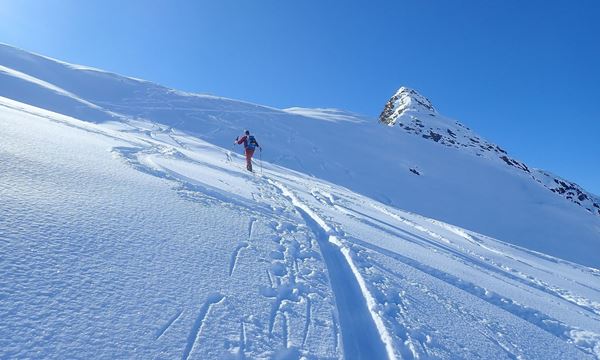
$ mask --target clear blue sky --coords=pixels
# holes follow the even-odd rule
[[[390,0],[386,1],[272,0],[153,1],[149,0],[0,0],[0,41],[49,56],[154,81],[177,89],[215,94],[277,107],[335,107],[375,116],[397,88],[403,85],[413,87],[429,98],[443,114],[456,118],[534,167],[541,167],[573,180],[600,196],[600,2],[596,0],[559,1],[523,0],[481,1]]]

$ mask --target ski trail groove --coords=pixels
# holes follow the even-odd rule
[[[305,325],[303,330],[302,343],[302,347],[304,347],[305,346],[308,335],[309,329],[311,322],[311,303],[310,298],[307,296],[305,297],[306,301],[306,318]]]
[[[396,358],[392,340],[376,308],[376,301],[368,289],[365,281],[354,262],[349,248],[343,244],[335,234],[333,228],[301,201],[286,187],[281,183],[268,179],[269,183],[278,188],[284,197],[288,198],[304,220],[309,229],[314,233],[317,238],[328,273],[338,312],[344,353],[345,358],[383,358],[392,359]]]
[[[230,259],[229,272],[229,276],[231,277],[235,269],[239,256],[240,251],[245,248],[249,247],[249,243],[245,242],[241,242],[236,248],[233,252]]]
[[[182,356],[182,360],[187,360],[190,355],[192,350],[197,347],[201,333],[202,328],[204,324],[205,319],[212,306],[219,303],[225,299],[225,296],[218,294],[212,294],[208,296],[206,301],[202,306],[188,336],[187,343]]]
[[[285,297],[281,294],[277,294],[275,301],[272,306],[270,314],[269,323],[268,325],[269,337],[273,337],[273,332],[276,319],[278,315],[284,315],[284,312],[281,311],[282,303]]]
[[[372,250],[401,262],[408,266],[427,274],[476,297],[490,304],[506,311],[514,316],[519,318],[564,341],[572,343],[575,347],[586,353],[594,355],[598,352],[598,339],[600,339],[600,335],[589,331],[590,341],[586,342],[577,342],[575,336],[582,331],[580,328],[570,325],[548,315],[539,310],[520,304],[509,298],[505,297],[500,294],[463,279],[400,254],[389,251],[376,245],[367,243],[358,239],[354,239],[359,246]],[[385,269],[382,265],[373,262],[372,265]],[[393,271],[387,269],[387,271],[393,274]],[[595,356],[600,359],[598,355]]]
[[[176,314],[169,319],[167,323],[160,328],[156,333],[155,338],[156,340],[160,339],[165,332],[171,327],[173,323],[175,323],[183,313],[183,310],[179,310]]]
[[[240,359],[245,359],[246,336],[246,331],[244,322],[242,319],[240,327],[239,353],[238,354]]]
[[[462,247],[450,248],[442,246],[437,246],[443,251],[447,253],[458,261],[479,268],[482,272],[486,272],[491,276],[501,279],[506,278],[525,285],[534,288],[547,294],[569,302],[594,315],[600,315],[600,305],[595,303],[584,297],[575,295],[570,292],[546,283],[532,276],[529,276],[517,270],[508,267],[497,261],[492,259],[479,257],[471,251]],[[495,249],[493,249],[477,241],[470,235],[461,229],[432,219],[424,219],[451,232],[485,249],[506,257],[507,255]],[[426,233],[434,238],[439,239],[443,237],[423,227],[388,210],[383,207],[372,204],[370,205],[385,215],[412,227],[418,230]],[[400,230],[400,229],[388,223],[383,223],[395,230]]]
[[[286,311],[282,311],[282,327],[283,337],[282,335],[283,341],[283,345],[285,349],[289,348],[289,334],[290,332],[289,317]]]
[[[331,317],[333,326],[334,338],[334,347],[338,352],[339,348],[339,340],[340,336],[339,331],[340,331],[338,322],[337,317],[337,315],[334,310],[332,310]]]
[[[257,219],[252,217],[249,223],[248,230],[248,239],[250,240],[252,238],[253,230],[254,226],[257,221]]]
[[[270,272],[268,269],[266,270],[267,278],[268,278],[270,287],[273,288],[275,285]]]

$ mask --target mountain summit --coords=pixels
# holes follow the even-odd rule
[[[430,100],[420,94],[415,90],[405,87],[401,87],[387,103],[379,118],[380,122],[387,125],[394,125],[397,121],[400,118],[411,113],[425,114],[426,115],[435,116],[437,113]]]
[[[414,90],[402,86],[386,104],[379,118],[379,122],[388,126],[396,126],[401,128],[406,132],[432,141],[453,148],[512,167],[530,177],[548,190],[585,209],[592,214],[600,216],[600,199],[585,190],[577,184],[551,174],[546,171],[529,167],[523,162],[513,158],[503,149],[499,146],[482,138],[469,128],[459,122],[450,119],[438,113],[428,99]]]

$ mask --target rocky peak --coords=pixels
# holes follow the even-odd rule
[[[401,87],[390,99],[386,104],[382,113],[380,114],[379,121],[387,125],[394,125],[398,118],[409,112],[425,115],[435,116],[437,112],[430,101],[415,90],[405,87]]]
[[[501,162],[507,165],[525,173],[552,192],[584,208],[594,214],[600,216],[600,199],[582,188],[576,184],[563,179],[542,170],[531,169],[524,163],[509,156],[507,152],[497,145],[487,141],[465,126],[438,113],[428,99],[414,90],[402,86],[386,104],[379,118],[379,122],[385,125],[398,127],[410,134],[424,138],[445,146],[463,150],[477,156]],[[418,175],[417,170],[411,169],[410,171]]]

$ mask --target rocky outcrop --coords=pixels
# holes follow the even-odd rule
[[[397,126],[406,132],[437,143],[441,145],[466,151],[476,156],[487,158],[493,161],[498,161],[530,176],[549,190],[599,216],[600,216],[600,199],[585,190],[578,185],[541,170],[529,168],[525,163],[510,157],[508,153],[499,146],[483,139],[463,124],[445,117],[437,112],[430,100],[420,94],[416,91],[402,86],[387,102],[379,117],[379,123],[388,126]],[[414,174],[419,174],[411,169]]]
[[[581,187],[575,183],[569,181],[543,170],[536,169],[532,172],[534,179],[535,179],[551,191],[583,207],[593,213],[600,216],[600,199],[596,196],[587,192]]]

